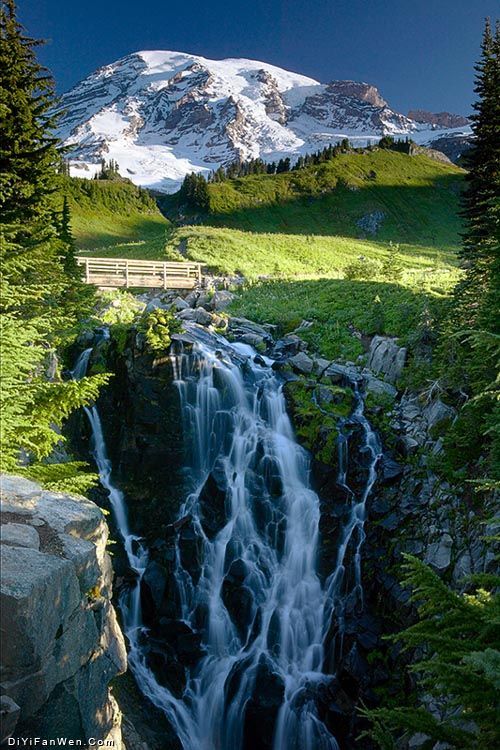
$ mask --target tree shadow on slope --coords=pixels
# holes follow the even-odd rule
[[[207,225],[239,229],[256,232],[328,235],[340,235],[348,237],[446,247],[458,246],[461,223],[458,213],[461,178],[456,173],[436,178],[431,184],[418,186],[405,184],[379,185],[368,181],[361,186],[340,185],[321,194],[278,196],[271,202],[245,206],[204,216],[203,223]],[[373,234],[357,223],[370,214],[382,214]]]

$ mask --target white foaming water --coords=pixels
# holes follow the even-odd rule
[[[178,542],[176,577],[184,621],[197,631],[202,611],[205,656],[191,669],[182,699],[175,698],[166,688],[158,684],[141,651],[142,623],[140,601],[140,580],[147,564],[147,551],[129,530],[124,495],[114,486],[97,408],[86,409],[93,435],[93,452],[103,487],[107,490],[131,568],[137,572],[136,583],[119,599],[130,647],[129,662],[141,689],[167,716],[185,750],[239,750],[243,745],[245,709],[259,685],[259,675],[283,687],[281,704],[276,710],[273,750],[338,750],[338,743],[318,716],[314,695],[314,686],[331,678],[324,674],[324,641],[333,611],[341,629],[345,600],[355,598],[362,607],[361,562],[366,502],[375,480],[380,443],[363,415],[363,401],[355,389],[355,410],[349,420],[350,429],[355,424],[361,429],[367,479],[358,497],[353,492],[348,515],[341,533],[335,568],[323,587],[316,571],[320,512],[318,495],[310,488],[308,455],[296,442],[286,409],[281,383],[270,368],[253,363],[254,351],[243,345],[230,345],[219,337],[206,336],[193,326],[190,330],[197,340],[189,354],[181,351],[171,357],[181,404],[192,488],[178,516],[189,517],[204,550],[199,577],[184,568],[182,544]],[[225,511],[209,532],[206,523],[207,507],[200,495],[210,475],[216,475],[225,492]],[[342,427],[339,442],[339,483],[347,486],[347,429]],[[84,375],[91,352],[83,352],[73,374],[75,378]],[[238,606],[232,606],[226,592],[227,581],[237,582]]]

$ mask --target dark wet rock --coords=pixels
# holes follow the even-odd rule
[[[282,496],[283,492],[283,483],[279,468],[275,461],[270,456],[264,456],[259,466],[259,470],[262,476],[265,485],[271,497],[278,498]]]
[[[114,373],[107,386],[101,389],[98,405],[109,456],[113,466],[114,483],[125,491],[130,525],[139,536],[156,539],[162,527],[175,520],[185,492],[185,480],[183,474],[184,454],[179,395],[173,381],[172,365],[169,357],[159,358],[149,352],[131,335],[123,352],[118,350],[112,337],[106,355],[105,369]],[[88,420],[83,412],[70,417],[66,431],[72,451],[84,459],[89,457],[90,445]],[[98,491],[92,495],[98,503],[108,504],[105,494]]]
[[[253,595],[250,589],[242,583],[242,580],[235,577],[230,571],[236,563],[233,563],[223,582],[221,595],[225,606],[238,632],[242,642],[246,641],[249,627],[252,623],[254,610],[254,602]]]
[[[152,631],[153,639],[156,639],[160,644],[166,644],[172,648],[174,653],[181,664],[188,666],[194,665],[204,654],[204,650],[202,646],[202,633],[193,630],[186,622],[167,618],[161,618]]]
[[[226,524],[228,518],[227,509],[227,479],[223,468],[220,464],[216,464],[203,486],[198,499],[200,507],[201,521],[203,529],[208,538],[212,540]]]
[[[247,702],[244,721],[244,750],[271,750],[273,746],[273,740],[277,716],[284,697],[284,685],[282,679],[273,669],[272,664],[268,657],[262,654],[258,664],[254,690],[251,699]]]
[[[160,610],[161,608],[167,585],[167,575],[165,569],[155,561],[149,561],[141,581],[141,590],[142,606],[147,619],[148,610],[153,614]]]
[[[406,457],[415,454],[418,450],[420,446],[418,441],[414,438],[408,435],[403,435],[398,438],[397,442],[396,447],[402,456]]]
[[[388,531],[393,531],[397,529],[400,524],[401,520],[400,516],[396,513],[391,513],[383,518],[383,519],[379,521],[379,526]]]
[[[174,649],[160,642],[156,642],[150,638],[145,647],[145,656],[147,665],[152,671],[159,684],[169,689],[175,697],[181,698],[186,685],[186,669],[177,659]]]
[[[302,351],[305,347],[304,343],[300,337],[292,334],[290,334],[277,341],[273,348],[273,355],[277,358],[294,356],[300,351]]]
[[[200,578],[203,559],[203,540],[196,530],[191,519],[181,529],[179,535],[179,547],[182,566],[191,576],[196,584]]]
[[[321,511],[319,527],[320,541],[318,565],[318,571],[321,577],[325,578],[330,575],[336,563],[338,547],[341,536],[341,531],[344,525],[347,521],[351,506],[351,498],[346,502],[341,501],[325,500],[321,501],[320,509]]]
[[[338,679],[335,678],[327,683],[319,684],[317,692],[317,700],[319,712],[331,734],[335,737],[342,747],[350,747],[349,740],[352,738],[356,704],[339,683]]]
[[[382,457],[380,464],[380,477],[383,484],[391,484],[398,481],[404,473],[404,467],[396,461],[389,455],[385,453]]]
[[[391,500],[383,495],[380,495],[373,498],[369,503],[370,515],[377,516],[383,516],[389,513],[394,504]]]
[[[369,665],[359,647],[354,643],[350,650],[342,661],[339,671],[339,679],[341,684],[349,694],[356,694],[360,689],[368,684],[369,676]]]
[[[178,634],[175,649],[179,659],[184,664],[192,666],[196,664],[204,654],[201,643],[202,642],[202,638],[201,634],[191,631]]]
[[[359,611],[354,617],[347,618],[345,625],[345,633],[349,635],[353,635],[360,646],[368,652],[373,649],[378,647],[380,643],[380,638],[382,634],[382,629],[381,622],[368,612],[364,611],[360,615]]]
[[[243,676],[246,670],[250,665],[251,661],[251,657],[246,658],[236,662],[229,673],[224,686],[225,701],[227,706],[232,701],[238,691]]]
[[[237,584],[241,584],[245,580],[247,573],[247,567],[244,561],[239,558],[232,562],[226,575],[226,579],[232,583]]]
[[[176,617],[179,609],[179,598],[172,564],[166,566],[152,559],[148,563],[141,581],[141,603],[144,622],[148,624],[154,624],[160,616]]]

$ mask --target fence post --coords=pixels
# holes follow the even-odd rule
[[[198,273],[198,281],[201,286],[202,281],[201,264],[198,264],[198,269],[197,267]]]
[[[163,289],[166,290],[167,288],[167,267],[166,262],[163,262]]]
[[[126,288],[130,287],[129,286],[129,274],[128,259],[126,259],[125,262],[125,272]]]
[[[85,261],[85,277],[86,283],[90,283],[89,263],[89,258],[86,258]]]

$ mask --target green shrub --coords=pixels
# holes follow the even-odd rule
[[[371,280],[377,277],[381,271],[381,265],[376,261],[362,257],[361,257],[347,265],[344,269],[344,275],[347,280]]]
[[[156,352],[166,351],[169,347],[171,343],[171,334],[180,332],[182,328],[181,324],[172,311],[158,308],[148,314],[140,321],[139,328],[145,335],[147,343],[150,349]]]
[[[127,291],[117,290],[101,292],[99,305],[96,316],[101,322],[109,326],[122,325],[128,325],[132,323],[137,316],[144,308],[144,303],[139,301],[134,295]]]

